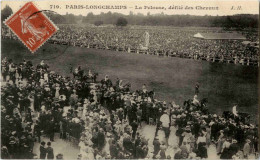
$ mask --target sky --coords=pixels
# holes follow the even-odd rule
[[[128,15],[131,10],[134,14],[141,13],[145,15],[149,12],[152,14],[157,14],[162,12],[168,15],[187,15],[185,14],[194,15],[198,15],[202,16],[207,15],[217,15],[221,16],[225,15],[242,14],[259,14],[259,4],[258,0],[205,0],[201,1],[195,0],[184,1],[178,0],[167,0],[169,1],[161,0],[113,0],[84,0],[86,1],[59,0],[54,2],[53,0],[39,0],[34,2],[39,8],[41,10],[51,10],[63,15],[67,13],[71,13],[77,15],[82,15],[84,16],[91,12],[95,14],[99,14],[102,12],[106,13],[110,11],[112,12],[116,12]],[[27,2],[25,1],[1,1],[1,6],[2,10],[8,4],[12,9],[14,13]],[[126,9],[90,9],[90,7],[97,6],[101,6],[126,6]],[[166,9],[145,9],[145,6],[162,7]],[[204,10],[200,7],[212,7],[213,10]],[[170,5],[173,9],[169,9]],[[142,7],[142,9],[135,9],[138,8]]]

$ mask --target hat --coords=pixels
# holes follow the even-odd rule
[[[253,129],[255,126],[252,124],[250,124],[250,128]]]
[[[9,144],[11,145],[15,144],[15,141],[10,141]]]
[[[24,144],[24,147],[26,148],[30,147],[28,145]]]
[[[8,139],[13,140],[15,140],[15,138],[16,137],[12,136]]]
[[[232,140],[233,143],[237,143],[237,140],[235,139]]]
[[[80,138],[81,142],[82,141],[86,139],[83,137]]]
[[[176,119],[177,117],[178,119],[181,118],[181,115],[177,115]]]
[[[190,126],[186,126],[185,129],[186,130],[190,130],[191,129]]]

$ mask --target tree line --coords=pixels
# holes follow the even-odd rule
[[[167,15],[163,13],[152,15],[149,12],[145,15],[139,13],[134,15],[131,11],[128,16],[120,13],[111,13],[113,12],[103,13],[103,12],[97,15],[95,15],[91,12],[87,14],[87,16],[78,15],[70,14],[61,15],[50,12],[51,13],[46,13],[48,17],[50,17],[53,22],[57,24],[78,24],[76,23],[84,24],[88,23],[89,24],[93,24],[97,26],[107,24],[112,24],[120,26],[124,26],[128,24],[133,25],[159,26],[170,26],[183,27],[187,26],[208,27],[220,27],[228,29],[233,28],[237,29],[252,28],[258,28],[258,15],[246,14],[241,14],[229,16],[211,16],[207,15],[203,16],[185,15]],[[2,20],[3,20],[13,13],[10,7],[6,6],[1,12],[1,16]]]

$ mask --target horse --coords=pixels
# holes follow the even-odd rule
[[[153,101],[155,94],[154,90],[148,92],[148,97],[150,97]]]
[[[76,73],[76,69],[73,73],[73,77],[75,78],[78,77],[76,78],[82,80],[84,73],[84,71],[82,70],[78,70]]]
[[[207,98],[203,98],[200,102],[200,110],[201,110],[203,114],[208,114],[209,112],[207,107],[208,99]]]
[[[183,103],[184,107],[189,108],[190,107],[192,103],[192,99],[187,99],[189,100],[185,100]]]
[[[82,81],[86,81],[90,83],[96,83],[97,81],[97,79],[98,73],[94,73],[92,76],[86,75],[85,74],[82,78]]]
[[[250,114],[241,112],[238,113],[238,116],[236,116],[230,111],[223,111],[223,112],[222,116],[226,119],[232,118],[231,119],[242,121],[240,122],[244,123],[248,123],[250,122],[250,118],[251,118]]]
[[[126,83],[121,90],[123,92],[130,92],[131,84],[132,83]]]
[[[200,100],[200,104],[198,105],[194,105],[192,102],[194,101],[191,99],[185,100],[183,104],[186,109],[188,109],[192,106],[194,106],[196,109],[201,111],[202,113],[207,114],[209,113],[208,109],[206,105],[208,101],[208,99],[206,98],[202,98],[204,99]]]

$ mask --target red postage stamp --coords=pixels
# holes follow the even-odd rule
[[[33,53],[49,39],[58,29],[47,16],[36,7],[33,3],[34,2],[28,2],[21,8],[15,13],[7,19],[6,19],[4,23],[9,27],[30,50]]]

